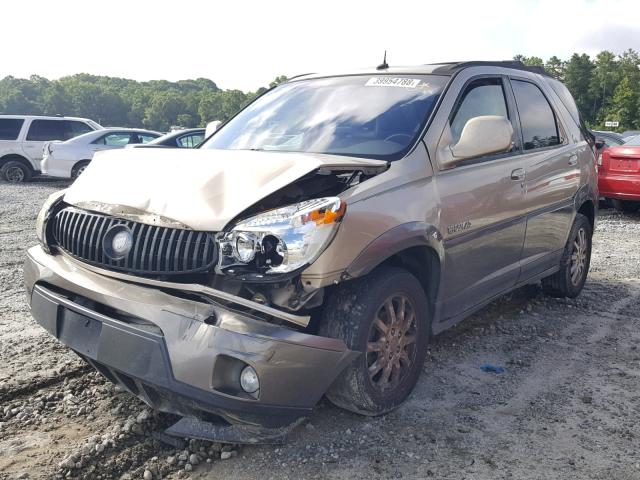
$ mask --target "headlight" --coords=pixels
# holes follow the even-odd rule
[[[44,203],[38,214],[36,221],[36,233],[38,240],[45,250],[45,251],[49,252],[49,248],[46,241],[46,226],[49,219],[52,208],[63,198],[66,192],[66,189],[51,194]]]
[[[221,261],[219,266],[222,270],[235,266],[249,266],[253,272],[272,274],[288,273],[314,261],[318,257],[331,241],[346,210],[346,203],[337,197],[331,197],[311,200],[265,212],[240,222],[229,232],[224,234],[220,240]]]

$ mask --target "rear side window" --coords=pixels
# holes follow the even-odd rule
[[[23,119],[0,119],[0,140],[16,140],[18,137],[24,121]]]
[[[508,119],[508,112],[501,78],[487,78],[473,81],[466,88],[462,98],[453,114],[450,125],[453,141],[458,142],[463,129],[467,122],[473,118],[481,116],[493,115],[502,116]]]
[[[26,140],[31,141],[41,141],[64,140],[66,139],[66,135],[65,122],[60,120],[32,120]]]
[[[204,133],[192,133],[194,134],[185,135],[178,138],[177,143],[179,147],[184,148],[194,148],[202,142],[204,138]]]
[[[65,121],[66,133],[65,139],[70,139],[83,134],[93,131],[94,129],[90,126],[83,122],[78,121],[74,121],[68,120],[70,121]]]
[[[138,134],[134,136],[140,139],[140,141],[135,143],[140,143],[145,144],[157,138],[158,137],[153,135],[147,134]],[[133,136],[132,136],[133,139],[135,137]]]
[[[99,144],[108,146],[119,147],[123,147],[130,143],[131,138],[131,134],[127,132],[122,132],[116,133],[107,134],[101,137],[93,142],[95,144]]]
[[[540,89],[532,83],[524,81],[514,80],[511,81],[520,118],[522,132],[524,144],[524,150],[529,150],[557,145],[560,144],[557,122],[553,111],[548,101]]]

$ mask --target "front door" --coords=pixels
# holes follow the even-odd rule
[[[507,290],[515,285],[519,275],[522,248],[525,236],[526,220],[524,213],[524,170],[516,126],[511,150],[500,154],[467,160],[448,170],[440,171],[436,179],[440,200],[440,223],[443,227],[445,258],[444,277],[442,283],[442,320],[462,314],[482,302]],[[513,105],[504,77],[482,77],[468,83],[455,106],[440,143],[455,144],[467,121],[476,116],[499,115],[514,121]]]

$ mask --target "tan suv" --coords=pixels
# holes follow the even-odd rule
[[[155,408],[184,416],[169,432],[232,441],[273,440],[298,419],[308,415],[323,394],[340,407],[368,415],[382,414],[399,405],[413,389],[422,368],[429,337],[446,329],[495,298],[519,286],[540,281],[551,296],[578,296],[587,276],[598,199],[593,143],[566,88],[543,72],[515,62],[476,62],[376,69],[337,75],[309,75],[296,78],[265,93],[215,132],[201,148],[189,151],[146,148],[101,153],[70,188],[49,198],[36,221],[41,245],[30,248],[24,274],[34,319],[103,374]]]

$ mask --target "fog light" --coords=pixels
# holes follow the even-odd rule
[[[243,390],[248,393],[252,394],[258,391],[260,387],[258,376],[254,368],[250,366],[246,366],[242,371],[240,377],[240,383]]]

